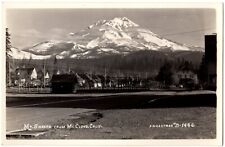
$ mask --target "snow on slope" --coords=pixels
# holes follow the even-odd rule
[[[139,25],[133,22],[127,18],[126,17],[120,18],[117,17],[111,20],[102,20],[98,21],[94,24],[90,25],[88,28],[90,29],[98,26],[107,27],[109,26],[113,28],[121,31],[125,28],[131,27],[135,27],[139,26]]]
[[[174,50],[191,50],[188,47],[179,45],[170,41],[167,40],[163,38],[159,38],[158,36],[154,35],[155,34],[150,35],[147,33],[140,32],[138,37],[141,38],[143,38],[146,42],[150,42],[155,44],[156,48],[158,47],[156,46],[161,47],[165,47],[172,48]],[[150,48],[155,48],[151,46]]]
[[[20,51],[20,50],[15,48],[11,48],[11,52],[10,50],[9,55],[13,57],[15,59],[47,59],[51,57],[51,55],[44,55],[46,56],[40,55],[35,55],[31,53],[24,51]]]
[[[47,52],[49,48],[53,47],[56,43],[59,43],[59,41],[47,41],[40,43],[36,45],[31,48],[27,49],[27,50],[39,53],[42,52]]]
[[[108,52],[116,54],[119,54],[120,52],[114,49],[108,48],[100,48],[102,49],[98,49],[98,53],[101,54],[99,53],[106,52],[104,53]]]
[[[98,46],[99,42],[99,38],[97,38],[95,39],[90,41],[86,46],[88,48],[93,48],[97,46]]]

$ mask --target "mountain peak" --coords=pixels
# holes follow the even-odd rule
[[[116,17],[113,19],[109,21],[112,23],[116,23],[124,27],[135,27],[139,26],[139,25],[133,22],[129,19],[126,17]]]
[[[106,27],[111,27],[113,28],[121,31],[123,28],[134,27],[138,27],[139,25],[133,22],[129,19],[126,17],[116,17],[110,20],[102,20],[98,21],[94,24],[90,25],[88,28],[90,29],[97,26],[99,27],[104,26],[102,27],[108,26]]]

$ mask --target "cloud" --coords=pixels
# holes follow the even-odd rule
[[[46,37],[51,40],[53,39],[54,40],[65,40],[67,37],[67,30],[60,28],[53,28],[51,29],[47,32]]]
[[[35,29],[18,30],[14,31],[11,37],[12,41],[12,45],[15,47],[23,49],[24,48],[30,47],[34,45],[43,41],[52,40],[68,40],[68,31],[64,29],[60,28],[53,28],[42,32]]]
[[[45,38],[42,33],[35,29],[28,29],[24,30],[16,30],[15,32],[11,33],[12,46],[16,47],[21,49],[24,48],[31,46],[41,41],[45,40]]]
[[[34,29],[29,29],[25,30],[18,30],[12,33],[13,36],[24,37],[40,38],[43,38],[42,34],[38,31]]]

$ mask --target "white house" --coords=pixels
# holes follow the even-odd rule
[[[34,80],[37,79],[37,73],[35,68],[33,68],[30,78],[32,79],[30,80]]]
[[[50,78],[48,73],[47,71],[44,77],[45,79],[49,79]]]

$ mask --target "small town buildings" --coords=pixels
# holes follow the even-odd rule
[[[49,71],[45,71],[44,73],[43,69],[37,69],[33,67],[28,67],[22,66],[24,67],[17,67],[17,70],[16,68],[15,73],[13,78],[13,82],[15,86],[28,87],[35,87],[48,86],[51,78],[51,75]]]
[[[35,68],[29,68],[23,67],[21,68],[17,68],[15,71],[16,77],[14,81],[14,84],[20,86],[30,86],[28,85],[32,82],[30,81],[37,80],[37,72]]]

